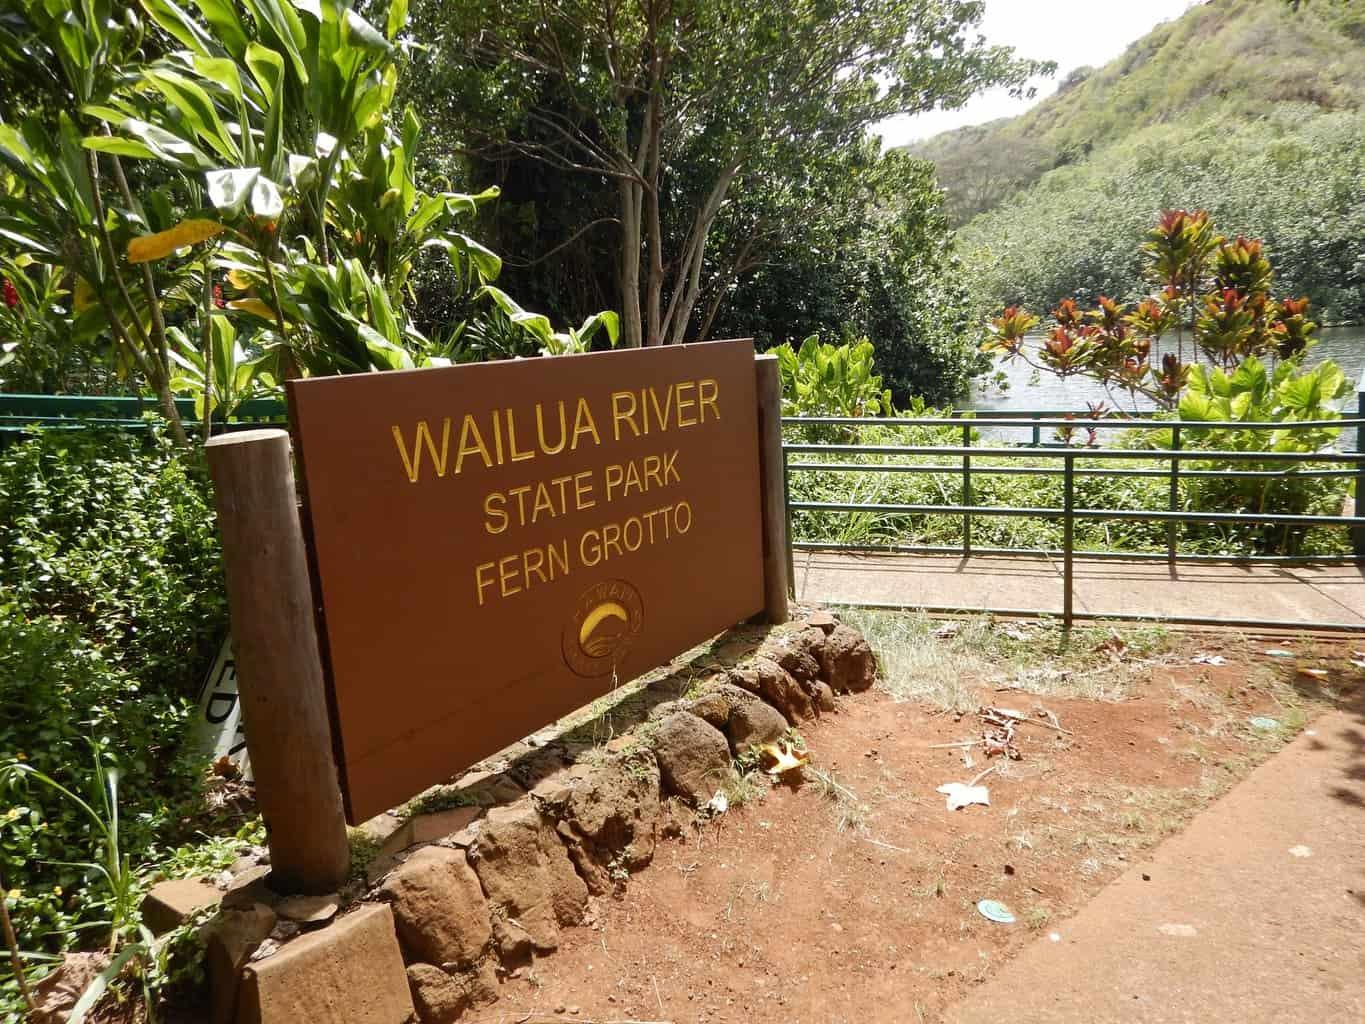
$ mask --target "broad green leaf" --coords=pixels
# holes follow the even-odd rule
[[[130,117],[118,125],[119,130],[140,140],[156,153],[159,159],[188,171],[203,170],[212,167],[215,161],[191,142],[149,123]]]
[[[117,136],[91,136],[83,139],[82,145],[87,149],[134,159],[157,159],[157,154],[144,143],[133,139]]]
[[[283,50],[300,83],[307,85],[310,77],[302,53],[307,44],[307,38],[304,28],[292,3],[287,0],[255,0],[258,16],[258,20]]]
[[[392,51],[392,46],[382,33],[352,9],[347,9],[344,16],[345,31],[344,38],[347,43],[372,53],[388,53]]]
[[[213,30],[215,36],[236,59],[241,59],[249,40],[247,28],[239,17],[232,0],[195,0],[196,5]]]
[[[281,53],[253,41],[247,48],[245,59],[257,83],[265,95],[267,103],[272,103],[276,94],[280,90],[285,60]]]
[[[170,0],[141,0],[142,5],[155,22],[187,48],[195,52],[207,55],[214,54],[214,40],[188,14]]]
[[[144,78],[165,97],[171,106],[176,108],[203,141],[223,159],[234,162],[240,160],[240,150],[218,114],[212,100],[199,85],[172,71],[154,68],[144,72]]]
[[[407,21],[409,4],[408,0],[390,0],[386,32],[389,39],[394,39],[398,33],[403,28]]]
[[[554,332],[548,318],[543,315],[527,312],[506,293],[491,285],[485,285],[478,293],[490,296],[498,307],[517,325],[521,327],[545,343],[550,343]]]

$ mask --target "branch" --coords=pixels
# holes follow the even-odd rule
[[[620,224],[619,218],[613,217],[602,217],[591,222],[577,231],[566,240],[535,259],[525,262],[518,261],[503,257],[503,263],[510,266],[520,268],[528,268],[536,265],[548,259],[571,244],[584,234],[596,226],[605,223]]]

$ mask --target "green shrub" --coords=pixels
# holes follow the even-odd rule
[[[852,417],[894,415],[890,390],[883,389],[881,376],[874,372],[874,347],[866,338],[845,340],[843,344],[822,343],[817,335],[810,335],[798,347],[781,345],[769,350],[768,354],[777,354],[783,394],[783,415]]]
[[[215,526],[205,481],[159,437],[67,431],[47,433],[0,451],[0,760],[16,758],[85,796],[95,782],[88,740],[103,743],[105,763],[119,772],[124,851],[138,864],[153,864],[162,850],[205,826],[200,787],[203,763],[186,745],[193,691],[226,627]],[[98,838],[68,800],[31,783],[8,793],[0,815],[0,855],[21,945],[32,952],[100,941],[98,921],[108,918],[100,886],[80,868],[56,863],[92,860]]]
[[[156,434],[150,441],[124,433],[79,430],[48,433],[0,452],[0,579],[7,599],[27,616],[50,615],[75,624],[112,665],[128,670],[150,690],[189,695],[212,656],[225,629],[226,613],[215,521],[205,479]]]

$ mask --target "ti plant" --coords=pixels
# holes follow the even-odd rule
[[[84,111],[108,93],[122,66],[135,60],[143,39],[143,26],[135,11],[111,0],[89,0],[76,6],[56,0],[19,0],[0,34],[0,59],[49,93],[58,112],[54,126],[33,114],[17,125],[0,123],[0,160],[8,176],[0,195],[0,239],[17,254],[71,282],[70,332],[85,336],[107,331],[115,346],[120,373],[138,375],[154,392],[174,436],[184,444],[186,437],[170,389],[170,358],[160,291],[149,267],[136,268],[119,257],[122,246],[132,234],[163,226],[149,220],[161,207],[136,202],[117,154],[104,158],[82,144],[88,136],[101,134],[101,125]]]
[[[88,0],[74,7],[56,0],[17,0],[0,29],[0,55],[46,88],[49,102],[16,125],[0,124],[0,239],[24,261],[14,311],[67,322],[55,335],[70,344],[110,336],[121,376],[153,389],[178,441],[188,440],[174,403],[175,392],[192,393],[205,433],[240,402],[296,376],[404,368],[448,361],[448,352],[468,354],[456,335],[433,344],[416,329],[409,314],[412,270],[425,251],[443,254],[455,292],[489,319],[506,319],[545,355],[584,350],[602,330],[614,344],[617,319],[607,312],[563,333],[489,286],[501,271],[501,260],[461,228],[497,190],[472,195],[419,188],[417,164],[422,126],[414,111],[395,106],[407,0],[371,4],[350,0],[141,1],[138,7]],[[26,322],[0,360],[38,362],[40,330]],[[58,286],[57,302],[31,303],[22,292],[45,278]]]
[[[1278,360],[1277,376],[1290,381],[1301,372],[1303,354],[1312,346],[1316,325],[1309,319],[1307,298],[1276,300],[1271,293],[1274,272],[1259,240],[1218,236],[1207,212],[1164,211],[1141,248],[1148,278],[1156,290],[1132,307],[1100,295],[1095,309],[1083,310],[1070,298],[1059,303],[1041,343],[1030,350],[1025,340],[1040,323],[1039,317],[1013,306],[987,324],[982,350],[1010,359],[1018,359],[1059,376],[1085,375],[1134,399],[1145,398],[1161,409],[1184,412],[1183,398],[1196,374],[1212,368],[1231,373],[1250,360]]]

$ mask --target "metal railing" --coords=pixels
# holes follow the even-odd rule
[[[135,396],[60,396],[17,394],[0,394],[0,443],[28,433],[35,427],[49,430],[80,429],[91,427],[140,431],[148,428],[144,413],[160,414],[155,399]],[[288,421],[285,403],[274,399],[254,399],[240,403],[227,418],[215,416],[214,424],[224,430],[248,429],[265,424],[282,424]],[[194,399],[177,397],[176,404],[188,431],[194,432],[199,425]]]
[[[1321,478],[1351,478],[1359,495],[1365,495],[1365,377],[1356,417],[1292,423],[1178,421],[1148,417],[1101,419],[1023,413],[935,418],[831,417],[783,417],[784,426],[923,428],[961,432],[960,444],[886,445],[788,442],[783,447],[787,492],[788,538],[792,538],[792,512],[815,512],[962,516],[959,545],[845,543],[789,540],[790,550],[885,553],[1060,557],[1063,564],[1062,621],[1067,628],[1077,619],[1148,619],[1188,624],[1266,627],[1286,625],[1262,620],[1079,612],[1074,605],[1074,564],[1077,557],[1133,561],[1165,560],[1174,568],[1178,562],[1354,563],[1365,560],[1365,516],[1181,509],[1181,481],[1202,478],[1275,480]],[[1229,555],[1179,554],[1179,528],[1186,523],[1348,528],[1353,552],[1348,555]],[[961,501],[925,504],[791,500],[792,474],[813,472],[937,474],[959,476]],[[1230,451],[1186,446],[1191,433],[1225,429],[1286,432],[1321,428],[1355,430],[1356,451]],[[1166,509],[1077,507],[1075,485],[1081,477],[1140,477],[1169,479]],[[1125,520],[1165,523],[1165,551],[1075,551],[1075,525],[1078,520]],[[1062,526],[1061,549],[984,547],[973,543],[973,520],[982,517],[1058,518]],[[974,481],[986,476],[1058,476],[1062,477],[1062,503],[1059,507],[988,505],[975,501]],[[1040,431],[1051,428],[1070,430],[1158,430],[1170,433],[1170,448],[1157,449],[1044,445]],[[1025,445],[973,444],[974,429],[1031,428],[1033,441]],[[1057,610],[915,605],[925,611],[1055,615]],[[1187,463],[1274,463],[1286,468],[1184,468]],[[1305,628],[1365,631],[1365,625],[1337,622],[1299,622]],[[1168,463],[1165,467],[1086,466],[1096,460]],[[956,459],[956,464],[886,461],[905,457]],[[853,462],[850,457],[878,457],[876,462]],[[1006,460],[1007,464],[983,464],[981,459]]]

